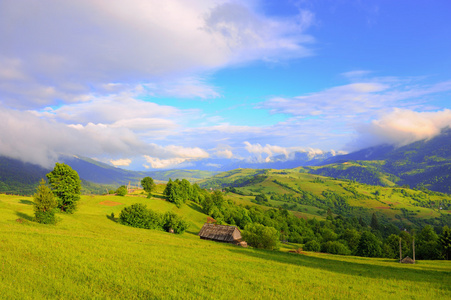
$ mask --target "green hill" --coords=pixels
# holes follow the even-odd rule
[[[163,299],[185,298],[220,299],[228,298],[253,299],[258,298],[287,299],[322,299],[326,298],[345,299],[355,298],[376,299],[399,299],[404,298],[427,299],[446,299],[451,297],[451,265],[449,261],[421,261],[414,265],[404,265],[389,259],[373,259],[357,257],[328,255],[306,252],[302,255],[287,253],[283,251],[266,251],[201,240],[196,235],[206,216],[200,212],[194,203],[177,208],[172,204],[157,198],[147,199],[138,195],[122,197],[114,196],[82,196],[78,211],[72,215],[58,215],[62,220],[55,226],[38,224],[31,221],[33,210],[30,197],[0,195],[0,281],[1,299],[85,299],[89,298],[130,299],[154,298]],[[112,213],[118,214],[122,208],[136,202],[147,203],[150,208],[161,212],[170,210],[185,217],[193,226],[182,236],[159,231],[139,229],[121,225],[108,218]]]
[[[320,174],[326,176],[355,180],[364,183],[385,186],[390,186],[395,183],[400,186],[407,185],[412,187],[425,188],[435,191],[451,194],[451,128],[444,128],[440,134],[430,139],[419,141],[397,148],[390,146],[382,146],[365,149],[350,154],[335,157],[324,162],[323,166],[312,168],[312,173]]]
[[[379,186],[369,185],[350,180],[338,179],[311,174],[311,168],[299,168],[286,170],[263,170],[241,169],[222,173],[199,183],[202,188],[225,189],[228,193],[228,197],[242,204],[251,204],[258,194],[266,194],[270,200],[266,203],[258,203],[271,207],[280,207],[290,210],[306,217],[319,216],[325,217],[327,209],[331,209],[334,213],[349,217],[361,217],[368,225],[372,214],[376,213],[382,223],[387,224],[395,224],[400,228],[415,226],[422,227],[428,224],[435,226],[451,225],[451,195],[425,190],[415,190],[399,187]]]

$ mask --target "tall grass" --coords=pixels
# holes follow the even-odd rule
[[[415,265],[402,265],[391,260],[348,257],[309,253],[302,255],[280,252],[241,248],[236,246],[201,240],[195,234],[206,216],[199,212],[194,205],[185,205],[180,209],[158,198],[147,199],[143,197],[83,196],[78,211],[73,215],[58,215],[62,220],[55,226],[38,224],[31,221],[33,212],[30,198],[0,195],[0,297],[4,299],[93,299],[143,299],[161,298],[208,299],[269,299],[348,299],[352,298],[375,299],[451,299],[451,261],[422,261]],[[140,229],[120,225],[107,217],[112,212],[118,214],[121,208],[136,202],[147,203],[150,208],[159,211],[171,210],[185,216],[193,225],[192,231],[181,236],[159,231]],[[123,204],[112,207],[99,204],[104,201],[115,201]]]

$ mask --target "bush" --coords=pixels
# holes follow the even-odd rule
[[[321,246],[321,251],[326,253],[344,255],[349,255],[351,252],[345,245],[338,241],[330,241],[323,243]]]
[[[272,227],[268,227],[257,223],[253,223],[246,226],[243,232],[243,237],[249,245],[256,248],[273,250],[279,248],[279,233],[276,229]]]
[[[130,226],[134,227],[141,228],[151,229],[153,224],[155,224],[157,220],[152,220],[152,216],[146,206],[147,205],[137,203],[123,209],[122,210],[119,217],[119,223]]]
[[[321,246],[319,242],[315,240],[311,240],[304,245],[303,249],[306,251],[319,252],[321,250]]]
[[[189,226],[189,223],[184,220],[179,216],[172,212],[168,212],[163,215],[156,212],[152,210],[147,208],[147,206],[143,204],[137,203],[123,209],[122,210],[119,217],[119,223],[121,224],[139,228],[152,229],[170,231],[171,228],[176,234],[180,234],[184,233]]]
[[[122,186],[120,187],[116,190],[116,194],[119,196],[125,196],[127,193],[128,192],[126,186]]]
[[[172,229],[174,233],[179,234],[181,234],[185,232],[185,231],[189,226],[189,224],[179,216],[176,214],[172,212],[166,212],[163,217],[162,220],[162,226],[164,230],[169,232]]]

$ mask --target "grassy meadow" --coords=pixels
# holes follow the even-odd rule
[[[339,256],[306,252],[302,254],[287,253],[287,246],[280,251],[266,251],[201,240],[196,236],[206,217],[193,202],[179,209],[162,199],[158,193],[151,199],[147,199],[141,195],[119,196],[82,196],[78,211],[72,215],[57,215],[62,219],[56,226],[38,224],[32,221],[33,209],[31,197],[0,195],[0,297],[4,299],[44,299],[48,298],[73,299],[139,299],[143,298],[226,299],[234,298],[245,299],[348,299],[352,298],[369,299],[451,299],[451,261],[421,261],[414,265],[402,265],[392,260]],[[123,207],[137,202],[147,203],[150,208],[160,212],[171,210],[183,216],[192,224],[187,233],[181,235],[122,226],[110,218],[112,212],[117,216]]]

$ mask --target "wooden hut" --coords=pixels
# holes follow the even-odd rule
[[[201,229],[198,235],[199,235],[201,239],[210,240],[221,242],[230,243],[242,246],[247,248],[247,244],[242,238],[240,230],[236,226],[220,225],[208,223],[205,223]]]

